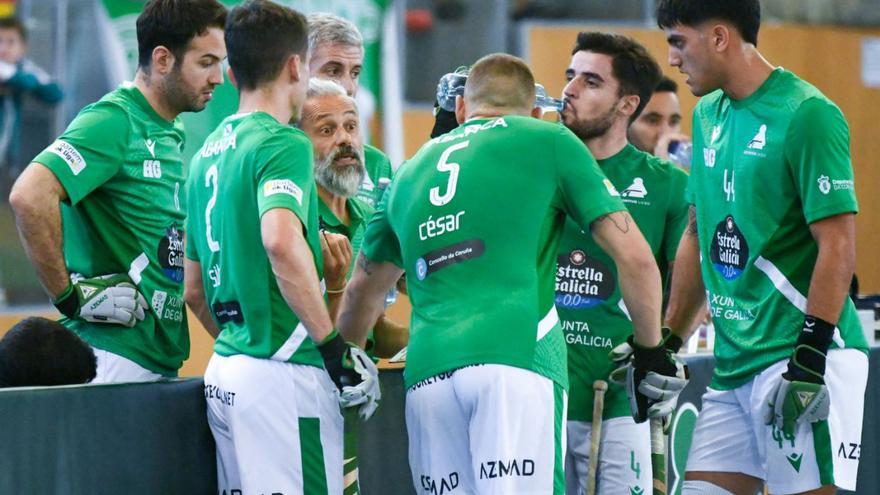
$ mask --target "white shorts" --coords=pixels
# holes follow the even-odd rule
[[[208,422],[216,443],[219,493],[248,495],[265,493],[336,495],[342,493],[342,469],[343,423],[337,389],[325,371],[316,367],[255,358],[244,355],[224,357],[214,353],[209,363],[204,377]]]
[[[650,494],[653,489],[650,443],[650,427],[648,421],[636,425],[632,417],[620,417],[604,420],[602,424],[597,475],[597,493],[604,495],[630,495],[634,493]],[[565,463],[566,495],[580,495],[586,492],[588,474],[592,424],[588,422],[576,421],[567,421],[567,445]]]
[[[417,383],[407,391],[405,412],[409,443],[409,460],[416,492],[420,494],[436,494],[561,495],[564,491],[563,467],[567,394],[561,386],[535,372],[510,366],[489,364],[467,367],[444,373]]]
[[[90,383],[94,384],[107,383],[142,382],[161,380],[163,376],[148,370],[142,367],[136,363],[120,355],[92,347],[97,361],[96,377]]]
[[[799,424],[793,437],[785,437],[780,430],[762,422],[767,399],[781,373],[785,371],[788,360],[777,362],[739,388],[728,391],[708,390],[703,397],[703,406],[697,421],[687,463],[687,471],[736,472],[766,480],[770,493],[779,494],[800,493],[831,484],[846,490],[855,490],[861,440],[865,390],[868,374],[868,359],[864,353],[854,349],[839,349],[828,352],[825,380],[831,399],[829,420],[808,424]]]

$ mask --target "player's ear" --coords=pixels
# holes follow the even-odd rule
[[[712,26],[710,36],[711,34],[712,49],[717,52],[723,52],[730,46],[731,38],[731,30],[724,24],[719,23]]]
[[[457,95],[455,102],[455,114],[457,123],[459,124],[463,123],[466,119],[466,108],[464,99],[461,95]]]
[[[289,57],[286,65],[286,69],[292,81],[298,82],[304,79],[308,79],[307,67],[304,67],[303,60],[298,53]]]
[[[633,115],[636,111],[640,103],[640,97],[637,95],[628,95],[622,98],[622,102],[620,108],[620,112],[629,117]]]
[[[176,59],[173,53],[167,48],[161,45],[155,47],[152,52],[151,59],[151,70],[163,76],[169,74],[173,70]]]
[[[539,107],[533,107],[531,111],[531,116],[534,118],[538,119],[542,119],[543,117],[543,109]]]

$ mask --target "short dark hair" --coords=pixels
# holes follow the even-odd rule
[[[655,88],[654,92],[663,92],[678,93],[678,86],[676,82],[667,76],[663,76],[660,81]]]
[[[276,78],[291,55],[298,55],[305,64],[308,47],[308,24],[306,18],[299,12],[266,0],[252,0],[232,9],[227,20],[225,35],[229,63],[239,89],[253,90],[262,84]]]
[[[181,61],[192,39],[205,34],[211,28],[223,29],[226,19],[227,9],[216,0],[149,0],[136,21],[138,45],[138,67],[149,71],[153,50],[159,46],[164,46],[173,54],[176,60]]]
[[[27,30],[26,28],[20,19],[14,16],[9,16],[5,17],[0,17],[0,29],[12,29],[17,30],[23,41],[27,41]]]
[[[640,114],[650,99],[662,76],[661,68],[644,46],[631,38],[618,34],[599,32],[580,32],[577,37],[576,44],[572,51],[572,55],[580,51],[587,51],[606,55],[612,58],[612,73],[619,83],[619,96],[630,95],[638,95],[640,99],[639,105],[630,118],[630,122],[634,121]]]
[[[760,0],[661,0],[657,9],[657,19],[658,25],[661,29],[672,28],[676,25],[695,26],[706,21],[717,20],[729,22],[737,29],[744,40],[756,46],[761,18]]]
[[[29,317],[19,322],[10,329],[0,342],[0,387],[39,386],[78,384],[87,383],[95,378],[97,362],[92,348],[69,329],[55,321],[39,317]]]

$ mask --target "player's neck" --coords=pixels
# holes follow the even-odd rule
[[[152,80],[143,70],[138,69],[135,76],[134,85],[143,95],[154,111],[163,119],[171,122],[178,116],[180,112],[169,104],[159,85],[158,81]]]
[[[722,88],[725,94],[735,100],[742,100],[750,96],[767,81],[775,67],[767,61],[753,45],[745,45],[742,54],[734,58],[734,62],[727,69],[730,75]]]
[[[617,154],[626,147],[628,143],[625,128],[619,130],[619,126],[616,122],[604,135],[583,141],[596,160],[603,160],[611,157]]]
[[[264,86],[254,90],[242,91],[240,93],[238,113],[242,114],[256,112],[263,112],[270,115],[282,124],[288,124],[291,120],[292,116],[296,114],[295,109],[291,105],[290,96],[287,92],[277,90],[270,86]]]
[[[320,198],[331,211],[344,225],[349,226],[350,220],[347,208],[347,198],[342,196],[335,195],[328,191],[319,184],[317,186],[317,191]]]

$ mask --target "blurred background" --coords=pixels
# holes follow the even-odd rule
[[[655,0],[276,0],[304,12],[330,11],[355,21],[364,34],[367,56],[359,95],[361,108],[371,109],[370,140],[387,153],[396,167],[427,140],[433,121],[432,107],[438,78],[459,66],[470,64],[486,53],[509,52],[525,58],[550,95],[559,96],[576,33],[583,30],[610,30],[633,36],[647,46],[670,77],[679,82],[685,133],[690,133],[690,115],[695,102],[679,74],[666,63],[666,43],[654,20]],[[0,0],[0,16],[15,15],[23,20],[29,32],[27,56],[60,85],[65,98],[52,106],[29,97],[21,103],[19,149],[14,163],[4,164],[0,187],[0,316],[53,312],[20,245],[6,200],[9,188],[17,173],[64,129],[80,109],[133,76],[136,48],[134,22],[144,2],[140,0]],[[816,85],[840,106],[851,125],[853,161],[862,213],[857,217],[859,290],[865,294],[880,293],[880,201],[875,191],[880,184],[880,136],[876,124],[880,110],[880,0],[762,0],[763,20],[759,41],[760,50],[774,65],[781,65]],[[237,103],[234,90],[229,83],[217,91],[208,109],[198,114],[185,114],[188,157],[198,149],[207,133],[225,116],[234,112]],[[200,329],[194,333],[193,362],[182,374],[202,374],[199,342],[206,336]],[[408,308],[404,297],[397,309],[405,319]],[[211,351],[207,342],[204,357]]]

